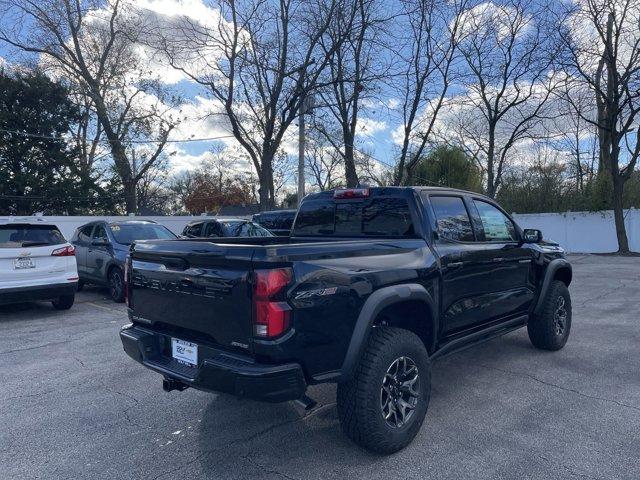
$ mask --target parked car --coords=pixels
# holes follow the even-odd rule
[[[55,308],[61,310],[69,309],[73,305],[78,279],[74,247],[66,241],[57,226],[50,223],[41,217],[30,217],[0,222],[0,305],[39,300],[50,300]]]
[[[208,218],[206,219],[193,221],[188,223],[183,229],[182,236],[188,238],[214,238],[237,237],[272,237],[273,234],[256,223],[245,219],[237,218]]]
[[[118,222],[95,221],[82,226],[77,229],[71,241],[76,248],[76,255],[79,278],[78,288],[81,289],[86,283],[108,286],[111,298],[118,303],[124,301],[124,262],[131,244],[138,240],[157,239],[170,240],[178,237],[164,226],[151,221],[139,220],[116,221]]]
[[[164,376],[163,387],[167,392],[191,387],[273,402],[298,400],[310,407],[314,402],[305,395],[308,385],[337,382],[337,414],[346,435],[369,450],[387,454],[407,446],[419,431],[429,405],[432,360],[525,326],[532,344],[538,349],[557,350],[566,344],[571,327],[571,300],[568,288],[573,271],[560,246],[543,241],[540,230],[523,230],[494,200],[473,192],[431,187],[339,189],[310,195],[301,204],[290,237],[257,238],[237,243],[233,239],[158,241],[135,244],[127,263],[130,322],[119,333],[127,355]]]
[[[252,220],[268,230],[278,236],[286,236],[290,235],[291,227],[292,227],[297,210],[278,210],[274,211],[268,211],[259,213],[253,215]]]

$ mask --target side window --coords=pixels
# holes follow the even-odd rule
[[[507,217],[498,209],[494,206],[486,202],[478,200],[474,200],[474,204],[478,211],[484,233],[485,241],[518,241],[516,230],[511,220]]]
[[[203,236],[210,237],[223,237],[224,235],[222,228],[219,223],[215,222],[210,222],[206,224],[205,235]]]
[[[474,241],[474,237],[472,227],[467,210],[461,197],[447,196],[431,196],[430,200],[436,216],[438,233],[441,238],[456,241]]]
[[[79,230],[78,237],[79,241],[87,243],[91,241],[91,234],[93,229],[93,225],[88,225]]]
[[[254,237],[263,237],[268,236],[268,234],[266,230],[265,230],[257,224],[252,222],[248,222],[246,225],[247,231],[247,235],[245,236]]]
[[[201,236],[203,223],[197,223],[190,226],[186,229],[186,234],[189,236],[195,237],[199,237]]]
[[[106,230],[104,226],[105,225],[97,225],[93,233],[92,239],[95,240],[101,240],[108,241]]]
[[[250,223],[249,222],[245,222],[239,226],[237,236],[240,237],[251,237],[253,229]]]
[[[266,237],[270,236],[269,232],[265,229],[259,225],[255,223],[252,223],[252,236],[257,237]]]

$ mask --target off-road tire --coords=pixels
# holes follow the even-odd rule
[[[527,326],[528,334],[531,342],[535,347],[539,349],[555,351],[563,348],[567,341],[570,333],[571,325],[571,299],[567,286],[562,281],[554,280],[551,285],[543,301],[543,305],[540,314],[532,316],[529,320]],[[559,328],[557,315],[560,308],[564,310],[565,314],[562,328]]]
[[[121,269],[117,267],[114,267],[109,270],[107,279],[108,281],[109,294],[113,301],[117,303],[122,303],[125,299],[124,278],[123,273]]]
[[[52,304],[55,309],[60,310],[67,310],[72,307],[74,303],[75,295],[71,294],[72,295],[62,295],[56,299],[52,300]]]
[[[382,454],[391,454],[407,446],[414,438],[420,429],[427,411],[430,397],[431,379],[430,361],[424,345],[418,336],[407,330],[390,327],[375,327],[369,336],[365,350],[353,376],[349,381],[337,384],[337,410],[343,432],[356,443],[370,451]],[[409,357],[417,367],[419,379],[417,403],[413,413],[401,427],[390,426],[383,416],[381,401],[381,392],[383,380],[393,362],[400,357]]]

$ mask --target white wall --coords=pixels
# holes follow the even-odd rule
[[[600,212],[578,212],[527,214],[514,214],[514,218],[522,228],[536,228],[541,230],[545,239],[549,239],[557,242],[569,252],[580,253],[599,253],[616,252],[618,247],[612,210]],[[140,216],[132,217],[118,216],[100,217],[84,216],[80,217],[60,216],[49,216],[46,220],[57,225],[66,238],[71,238],[76,228],[90,221],[102,218],[108,221],[132,219],[144,219],[153,220],[165,226],[177,234],[181,233],[184,227],[188,222],[203,217],[193,216]],[[625,211],[626,218],[625,222],[631,251],[640,252],[640,210],[632,209]],[[0,217],[0,221],[8,219],[6,217]]]
[[[613,215],[613,211],[602,211],[598,212],[577,212],[555,213],[525,214],[514,214],[514,218],[522,228],[536,228],[541,230],[545,239],[549,239],[557,242],[569,252],[580,253],[603,253],[614,252],[618,250],[618,246]],[[633,209],[625,210],[625,222],[630,249],[640,253],[640,210]]]

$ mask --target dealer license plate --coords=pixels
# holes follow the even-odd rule
[[[14,260],[14,269],[26,269],[35,268],[35,263],[32,258],[26,257],[21,257]]]
[[[172,354],[173,358],[184,364],[186,364],[193,367],[197,366],[198,356],[198,348],[197,344],[195,344],[174,338],[172,338]]]

